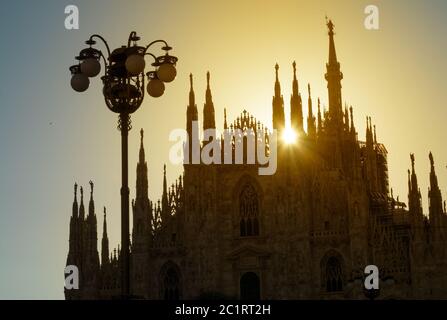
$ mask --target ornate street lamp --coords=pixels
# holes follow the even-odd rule
[[[129,242],[129,198],[128,175],[128,132],[131,128],[130,115],[138,109],[143,101],[145,88],[145,55],[151,56],[154,61],[151,65],[155,68],[146,73],[148,79],[147,90],[152,97],[160,97],[164,92],[166,83],[173,81],[176,76],[176,57],[169,55],[170,46],[163,40],[157,40],[150,43],[145,47],[136,45],[140,39],[134,30],[129,36],[127,45],[116,49],[111,52],[108,44],[102,36],[94,34],[85,42],[89,47],[82,50],[76,58],[79,62],[69,68],[72,75],[71,86],[76,92],[84,92],[89,86],[90,78],[97,76],[101,69],[100,61],[102,57],[105,67],[104,74],[101,78],[103,82],[103,93],[107,107],[112,111],[119,114],[118,128],[121,132],[122,142],[122,176],[121,199],[121,242],[122,246],[121,253],[121,286],[123,298],[130,298],[130,280],[129,257],[130,253]],[[160,42],[165,54],[157,57],[153,54],[148,52],[149,47]],[[107,57],[100,51],[92,47],[96,44],[95,38],[103,42],[107,50]]]

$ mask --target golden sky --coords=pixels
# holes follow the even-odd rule
[[[1,79],[0,93],[3,98],[0,132],[3,138],[0,198],[4,212],[0,225],[0,254],[2,261],[0,276],[0,297],[39,297],[62,298],[62,272],[68,247],[68,225],[72,199],[72,185],[76,181],[88,190],[88,180],[94,180],[98,225],[102,226],[102,205],[108,206],[111,248],[119,242],[120,178],[120,162],[120,140],[116,116],[107,109],[102,98],[100,79],[93,79],[88,91],[79,95],[70,89],[68,68],[91,34],[98,33],[107,38],[112,49],[124,44],[130,31],[137,30],[144,43],[160,38],[168,41],[179,60],[177,80],[167,86],[164,96],[157,99],[146,97],[141,108],[132,117],[133,128],[129,138],[129,174],[132,198],[135,193],[135,167],[138,156],[139,128],[144,128],[146,155],[148,162],[150,199],[155,200],[161,196],[163,164],[167,163],[169,184],[182,172],[182,167],[171,165],[168,160],[169,148],[174,144],[167,139],[171,130],[185,127],[189,87],[189,73],[193,72],[197,106],[201,121],[206,85],[206,72],[211,71],[211,86],[218,128],[222,130],[224,106],[231,122],[244,108],[270,128],[275,62],[280,65],[279,74],[288,116],[292,79],[292,62],[296,60],[299,85],[303,100],[304,117],[307,117],[307,83],[310,83],[315,107],[317,96],[327,106],[327,90],[324,76],[328,53],[328,41],[325,14],[335,23],[337,57],[344,75],[342,92],[343,102],[353,106],[355,123],[360,139],[364,140],[366,115],[377,125],[377,138],[388,148],[390,185],[401,200],[407,201],[407,169],[410,165],[409,153],[414,152],[423,201],[426,209],[429,167],[428,152],[432,150],[444,199],[447,186],[445,135],[444,77],[447,73],[445,23],[446,2],[441,0],[421,1],[298,1],[235,0],[219,1],[72,1],[80,10],[80,30],[64,30],[64,2],[44,1],[34,4],[24,1],[11,2],[1,13],[0,28],[2,39],[15,49],[4,53],[1,65],[5,77]],[[364,29],[365,7],[370,4],[378,5],[380,18],[379,30]],[[26,265],[31,259],[34,266],[31,273]],[[14,240],[14,248],[6,244]]]

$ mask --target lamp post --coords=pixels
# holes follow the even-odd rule
[[[89,46],[81,51],[77,57],[78,63],[69,68],[72,75],[71,86],[75,91],[80,92],[87,90],[90,82],[89,78],[97,76],[101,69],[100,59],[104,62],[104,74],[101,78],[103,85],[103,93],[107,107],[113,112],[119,114],[118,128],[121,132],[122,174],[121,199],[121,287],[122,299],[130,298],[130,256],[129,233],[129,198],[128,175],[128,133],[131,128],[130,115],[140,107],[144,97],[145,80],[145,56],[150,55],[154,61],[151,65],[155,68],[146,73],[148,79],[147,90],[152,97],[160,97],[164,92],[166,83],[173,81],[176,75],[175,66],[178,58],[169,55],[170,46],[163,40],[156,40],[144,47],[136,45],[140,38],[133,30],[128,37],[127,46],[122,46],[111,52],[108,43],[101,35],[93,34],[85,43]],[[165,51],[165,54],[157,57],[147,50],[154,44],[162,44],[161,50]],[[95,39],[102,41],[107,51],[107,56],[93,47],[96,43]]]

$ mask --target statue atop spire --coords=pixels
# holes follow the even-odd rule
[[[329,31],[329,35],[331,32],[333,36],[333,34],[334,25],[331,19],[328,19],[327,15],[326,17],[326,23]]]
[[[327,20],[328,34],[330,38],[329,51],[329,63],[337,63],[337,59],[334,41],[334,25],[332,21],[331,19]]]

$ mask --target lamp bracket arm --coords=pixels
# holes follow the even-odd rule
[[[144,53],[146,54],[147,51],[149,47],[151,47],[153,44],[158,43],[162,43],[166,46],[164,47],[169,47],[169,46],[166,41],[162,40],[156,40],[154,41],[153,41],[146,46]]]
[[[90,36],[89,40],[93,40],[93,38],[97,38],[101,40],[104,44],[107,50],[108,56],[109,58],[111,53],[111,52],[108,44],[106,40],[101,36],[97,34],[94,34]]]

